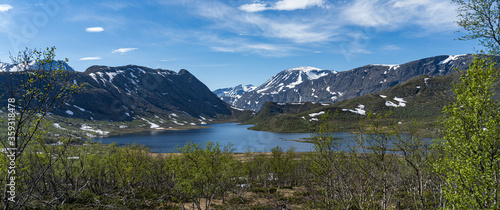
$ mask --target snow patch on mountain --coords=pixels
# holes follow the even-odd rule
[[[53,126],[56,128],[63,130],[68,130],[65,128],[61,127],[59,123],[53,123]]]
[[[442,65],[447,63],[451,61],[457,60],[459,57],[464,56],[467,54],[463,54],[461,55],[451,55],[447,58],[444,60],[438,63],[440,64],[437,65]]]
[[[161,127],[157,124],[153,123],[150,121],[144,118],[140,117],[141,119],[145,121],[149,124],[150,124],[150,128],[157,129],[165,129]]]
[[[359,104],[357,108],[353,109],[342,109],[342,111],[348,111],[358,114],[362,115],[366,115],[366,111],[364,110],[365,106],[361,104]]]
[[[386,101],[385,105],[389,107],[405,107],[407,102],[402,98],[394,97],[393,100],[398,102],[398,104],[395,103],[391,101]]]
[[[80,129],[85,131],[89,131],[94,132],[100,135],[106,135],[110,133],[109,131],[103,131],[99,129],[94,129],[91,127],[85,124],[83,124]]]
[[[324,111],[321,111],[317,113],[312,113],[308,115],[311,117],[313,117],[321,115],[325,113]]]

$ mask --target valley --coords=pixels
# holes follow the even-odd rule
[[[186,70],[177,72],[131,65],[118,67],[92,66],[84,72],[70,72],[71,81],[76,84],[84,84],[85,91],[72,97],[71,101],[49,114],[48,118],[51,122],[50,135],[54,140],[65,135],[81,139],[157,130],[199,129],[206,124],[236,122],[255,125],[248,129],[276,132],[309,133],[314,131],[324,113],[336,113],[332,123],[336,124],[338,132],[356,132],[358,122],[369,112],[380,114],[391,112],[390,119],[397,119],[402,125],[416,120],[422,122],[422,133],[430,137],[436,137],[438,133],[437,119],[442,116],[441,108],[452,100],[451,88],[458,79],[454,69],[463,70],[467,67],[474,55],[460,55],[458,56],[437,56],[397,65],[370,65],[339,72],[308,67],[299,67],[282,71],[260,86],[244,85],[211,91],[200,81]],[[2,71],[7,72],[16,66],[2,64]]]
[[[347,1],[317,0],[235,0],[71,1],[19,1],[0,2],[0,152],[0,209],[185,209],[198,210],[223,209],[266,210],[319,209],[386,210],[419,209],[500,209],[500,11],[500,1],[472,0],[411,1],[407,0]]]

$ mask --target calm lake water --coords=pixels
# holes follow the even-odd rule
[[[272,148],[279,146],[285,149],[289,149],[292,145],[299,152],[307,152],[313,150],[313,144],[294,141],[312,136],[307,133],[275,133],[263,131],[259,131],[247,130],[253,125],[237,125],[237,123],[223,123],[221,124],[215,124],[207,125],[211,128],[189,130],[173,131],[165,131],[157,132],[155,131],[102,138],[96,138],[95,141],[107,144],[115,142],[119,145],[125,145],[134,143],[144,145],[150,148],[152,152],[164,153],[171,152],[178,152],[174,149],[178,146],[183,146],[186,142],[191,141],[198,144],[208,141],[219,142],[223,145],[230,143],[234,144],[235,152],[239,153],[246,152],[249,147],[252,152],[268,152]],[[350,138],[350,133],[338,133],[338,138]]]

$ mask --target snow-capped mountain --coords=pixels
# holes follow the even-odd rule
[[[244,85],[240,84],[240,85],[233,87],[217,89],[218,90],[213,91],[220,99],[232,105],[235,100],[241,98],[241,95],[245,93],[253,90],[257,88],[256,86],[250,84],[248,85]]]
[[[17,67],[16,69],[15,66],[11,64],[5,63],[0,62],[0,72],[16,71],[17,71]]]
[[[282,100],[279,98],[281,93],[294,89],[301,84],[306,81],[315,80],[324,76],[329,75],[337,74],[337,71],[319,69],[314,67],[303,66],[284,70],[277,74],[260,86],[253,90],[243,94],[240,98],[236,98],[235,100],[229,103],[236,107],[253,110],[259,110],[263,106],[264,102],[269,101],[277,101]]]
[[[220,115],[231,115],[231,110],[228,105],[213,94],[207,87],[188,71],[183,69],[178,72],[160,69],[153,69],[140,66],[129,65],[117,67],[97,66],[90,67],[84,72],[70,72],[70,81],[76,84],[84,84],[85,92],[72,95],[73,101],[52,112],[63,117],[79,118],[93,120],[107,120],[120,121],[138,119],[142,117],[161,116],[159,121],[174,126],[188,123],[186,121],[200,123],[207,118],[214,118]],[[0,81],[4,80],[5,74],[0,74]]]
[[[277,94],[282,91],[294,88],[305,81],[317,79],[323,76],[331,74],[336,74],[336,71],[326,70],[322,70],[314,67],[310,67],[302,66],[303,67],[298,67],[285,70],[281,72],[274,76],[256,89],[255,88],[255,92],[263,94]]]
[[[467,69],[469,64],[473,59],[475,55],[470,54],[466,55],[438,56],[418,60],[399,65],[369,65],[345,71],[338,72],[326,70],[321,70],[310,67],[302,67],[286,70],[279,73],[253,91],[243,94],[240,99],[236,100],[233,106],[244,109],[257,111],[261,109],[265,102],[270,101],[283,103],[304,102],[308,102],[331,103],[352,98],[370,93],[376,93],[388,88],[406,81],[411,78],[418,75],[441,76],[455,72],[454,68],[461,69]]]
[[[0,72],[16,72],[21,70],[25,70],[28,69],[20,66],[21,65],[17,65],[6,63],[4,63],[0,62]],[[54,62],[54,64],[50,64],[40,65],[36,63],[34,61],[29,64],[29,69],[37,70],[38,69],[42,69],[57,68],[58,62]],[[74,71],[74,69],[65,62],[64,61],[60,61],[63,63],[62,67],[67,70],[70,71]],[[54,65],[53,67],[49,67],[50,65]]]

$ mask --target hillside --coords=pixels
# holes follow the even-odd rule
[[[336,113],[335,121],[331,122],[338,124],[338,131],[353,131],[360,119],[364,118],[368,111],[380,114],[392,112],[391,118],[396,119],[402,123],[408,123],[417,120],[425,125],[422,127],[430,129],[426,132],[432,133],[436,131],[437,127],[437,120],[442,114],[442,107],[451,102],[453,97],[452,88],[452,84],[458,81],[458,74],[454,73],[446,76],[434,77],[425,76],[425,75],[415,77],[403,83],[387,89],[375,94],[373,93],[351,99],[345,100],[329,105],[323,104],[322,106],[298,113],[289,112],[276,113],[269,115],[265,110],[277,105],[276,103],[267,103],[257,116],[264,115],[268,116],[265,118],[255,118],[252,122],[256,125],[251,129],[284,132],[309,132],[313,131],[316,124],[321,120],[321,116],[327,112]],[[282,110],[291,104],[281,104]],[[286,124],[282,123],[285,118],[287,122]]]

